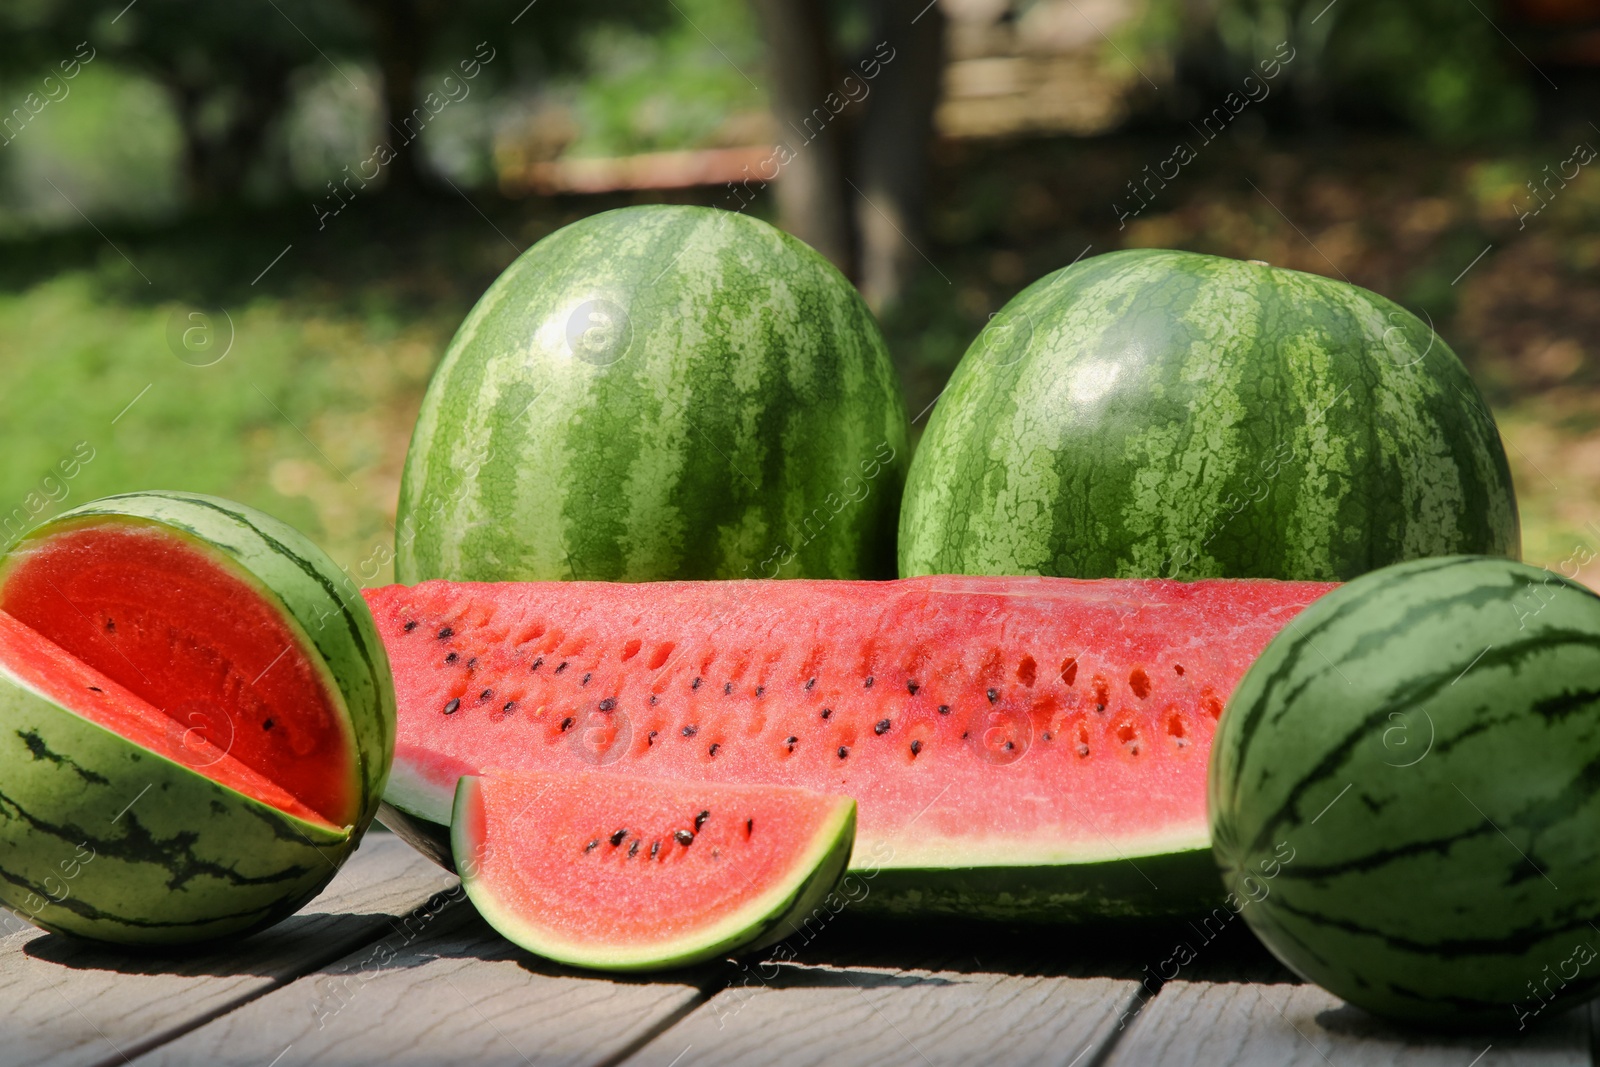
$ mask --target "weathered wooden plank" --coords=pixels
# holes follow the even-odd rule
[[[1107,1067],[1130,1067],[1155,1063],[1177,1067],[1218,1064],[1311,1067],[1338,1065],[1429,1067],[1507,1067],[1512,1064],[1542,1067],[1589,1067],[1589,1018],[1585,1008],[1535,1023],[1523,1034],[1490,1035],[1437,1033],[1393,1027],[1352,1007],[1314,985],[1278,983],[1168,982],[1134,1017],[1107,1059]]]
[[[442,1064],[575,1067],[613,1061],[704,998],[692,975],[667,981],[617,980],[569,971],[516,949],[483,923],[465,900],[457,900],[422,928],[402,930],[336,963],[212,1021],[139,1061],[140,1067],[191,1064],[296,1067],[311,1064],[437,1065]]]
[[[200,1022],[261,994],[381,936],[395,914],[405,915],[457,881],[392,836],[371,834],[328,888],[299,914],[246,941],[197,954],[157,956],[116,951],[44,933],[14,921],[3,927],[10,934],[0,941],[0,1002],[5,1005],[0,1067],[98,1063],[119,1064]]]
[[[1128,980],[782,963],[770,959],[747,965],[738,980],[627,1061],[628,1065],[692,1064],[696,1067],[780,1062],[788,1067],[904,1064],[913,1067],[1003,1062],[1008,1065],[1067,1064],[1083,1060],[1110,1035],[1136,984]]]

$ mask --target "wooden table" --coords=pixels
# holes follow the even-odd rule
[[[1591,1064],[1590,1010],[1539,1020],[1521,1035],[1429,1035],[1393,1029],[1294,979],[1264,952],[1239,922],[1207,942],[1191,927],[1044,930],[942,922],[895,924],[842,913],[818,931],[740,964],[720,963],[655,979],[618,980],[566,970],[510,947],[477,917],[453,878],[386,833],[373,833],[322,897],[279,926],[224,951],[162,958],[128,956],[42,933],[7,915],[0,947],[0,1065],[110,1064],[248,1064],[263,1067],[366,1064],[649,1065],[680,1067],[745,1064],[852,1065],[1036,1064],[1069,1067],[1146,1064],[1452,1065]],[[1171,981],[1144,980],[1164,967],[1179,940],[1196,947],[1196,958]]]

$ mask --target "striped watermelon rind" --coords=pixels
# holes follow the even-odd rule
[[[306,822],[228,788],[79,717],[8,675],[0,680],[0,765],[6,768],[0,791],[0,899],[45,928],[125,943],[174,943],[249,932],[293,912],[329,882],[376,815],[393,757],[396,703],[387,655],[364,601],[325,553],[292,527],[247,505],[199,494],[151,491],[100,498],[60,515],[17,541],[0,564],[0,584],[30,549],[54,535],[89,524],[120,523],[160,527],[223,566],[275,607],[336,699],[354,758],[351,773],[361,799],[352,825],[334,830]],[[60,863],[69,862],[81,842],[106,859],[83,864],[59,902]]]
[[[1316,602],[1270,644],[1241,682],[1221,720],[1210,767],[1209,808],[1217,860],[1249,924],[1276,955],[1304,977],[1375,1013],[1419,1022],[1511,1026],[1578,1001],[1600,988],[1600,932],[1600,706],[1600,597],[1575,582],[1519,563],[1482,556],[1407,562],[1359,579]]]
[[[1341,581],[1401,560],[1462,552],[1519,557],[1519,521],[1510,474],[1493,419],[1459,360],[1428,325],[1383,296],[1320,276],[1183,251],[1130,250],[1094,257],[1040,279],[1008,303],[968,350],[940,400],[912,464],[899,527],[899,573],[1041,574],[1074,577],[1246,577]]]
[[[0,901],[47,930],[124,944],[172,944],[241,934],[270,925],[297,910],[328,882],[358,837],[353,828],[333,829],[289,815],[137,745],[57,704],[0,670],[0,764],[5,770],[0,800]]]
[[[685,206],[644,206],[610,211],[576,222],[539,241],[497,279],[465,319],[429,385],[414,432],[402,479],[396,542],[396,580],[649,580],[673,578],[892,577],[896,518],[909,455],[905,406],[880,328],[851,284],[815,251],[764,222],[739,214]]]

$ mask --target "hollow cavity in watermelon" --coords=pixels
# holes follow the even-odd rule
[[[932,577],[891,582],[525,583],[396,585],[366,593],[395,668],[400,719],[385,821],[438,856],[458,777],[490,767],[653,776],[687,781],[790,785],[855,797],[861,808],[853,868],[875,874],[866,907],[1031,918],[1184,913],[1221,895],[1208,847],[1205,800],[1207,754],[1222,705],[1253,658],[1276,632],[1331,585],[1261,581],[1196,582]]]
[[[363,604],[341,602],[331,581],[339,570],[302,536],[262,513],[214,498],[150,493],[99,500],[31,532],[0,563],[0,890],[0,900],[48,929],[125,943],[196,941],[259,927],[289,913],[325,885],[375,814],[392,738],[392,691],[384,655]]]
[[[690,964],[774,942],[792,933],[825,902],[845,871],[855,833],[856,805],[851,799],[778,786],[738,786],[584,773],[507,775],[464,776],[457,787],[451,833],[459,871],[468,895],[485,919],[509,940],[537,954],[578,966],[619,971],[660,969]]]

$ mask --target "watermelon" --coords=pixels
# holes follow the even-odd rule
[[[1271,950],[1296,972],[1370,1012],[1405,1020],[1523,1028],[1542,1013],[1553,1016],[1600,988],[1600,624],[1600,596],[1549,572],[1494,557],[1453,557],[1400,564],[1361,578],[1319,600],[1270,644],[1239,686],[1222,717],[1210,772],[1209,799],[1216,854],[1237,910]]]
[[[739,214],[686,206],[645,206],[593,215],[547,236],[515,261],[486,292],[461,326],[428,388],[406,458],[397,519],[397,580],[651,580],[677,578],[892,577],[895,527],[908,457],[905,405],[878,325],[850,283],[814,250],[764,222]]]
[[[524,949],[561,962],[608,971],[644,971],[686,966],[788,937],[823,904],[843,876],[854,838],[856,806],[852,799],[775,786],[735,786],[580,773],[466,776],[457,785],[451,833],[463,886],[480,913],[500,933]]]
[[[460,777],[492,767],[509,771],[588,771],[704,783],[795,786],[856,798],[861,812],[853,868],[872,877],[868,908],[1055,919],[1182,912],[1217,894],[1205,816],[1205,765],[1216,718],[1240,675],[1273,634],[1328,586],[1309,583],[1110,581],[941,577],[889,582],[777,581],[682,583],[427,583],[370,590],[366,594],[394,665],[400,713],[395,767],[383,820],[434,853]]]
[[[126,944],[167,944],[246,934],[292,912],[326,886],[376,813],[392,757],[395,700],[387,659],[362,598],[339,588],[342,573],[321,551],[287,525],[245,506],[203,495],[148,492],[105,498],[74,509],[30,532],[0,561],[0,901],[48,930]]]
[[[1518,557],[1521,537],[1511,478],[1495,424],[1459,360],[1431,329],[1399,305],[1356,286],[1263,264],[1176,251],[1131,250],[1091,258],[1042,278],[1005,305],[971,347],[950,379],[912,464],[898,535],[900,573],[1036,574],[1079,577],[1250,577],[1340,581],[1400,560],[1462,552]]]

